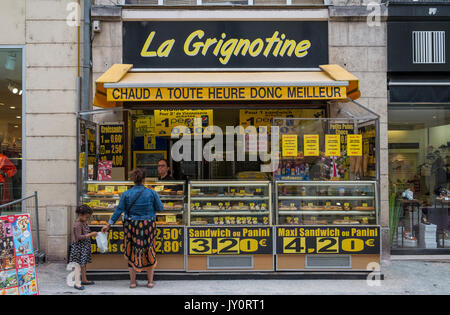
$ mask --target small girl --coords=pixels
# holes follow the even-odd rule
[[[72,240],[69,263],[77,263],[81,268],[81,285],[80,282],[80,273],[79,268],[75,268],[75,283],[74,288],[78,290],[85,290],[84,285],[93,285],[94,281],[88,281],[86,275],[86,265],[91,262],[91,237],[96,237],[98,232],[90,232],[88,224],[93,211],[88,205],[82,205],[77,207],[76,211],[77,215],[77,219],[73,227]]]

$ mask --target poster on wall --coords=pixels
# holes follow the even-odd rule
[[[121,124],[111,124],[107,125],[99,125],[99,161],[112,161],[114,167],[124,167],[124,126]]]
[[[27,213],[22,215],[13,215],[0,217],[0,295],[35,295],[39,294],[35,265],[35,261],[30,223],[30,218]]]
[[[177,136],[184,133],[188,128],[190,133],[194,135],[203,133],[208,126],[213,126],[213,110],[155,110],[155,132],[156,136]],[[201,119],[201,125],[195,126],[195,119]]]

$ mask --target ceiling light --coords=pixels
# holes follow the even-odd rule
[[[0,102],[0,106],[4,106],[5,104]]]
[[[21,119],[21,116],[16,116],[17,119]]]
[[[18,94],[20,90],[19,89],[18,84],[14,83],[13,81],[9,81],[8,85],[8,89],[14,94]]]
[[[18,125],[14,125],[14,128],[19,128],[19,126]]]
[[[13,110],[17,108],[14,106],[10,106],[11,107],[9,108]]]
[[[22,95],[23,91],[24,90],[20,90],[19,93],[19,95]]]
[[[7,57],[6,61],[5,66],[6,69],[11,71],[15,70],[16,64],[16,54],[9,54]]]

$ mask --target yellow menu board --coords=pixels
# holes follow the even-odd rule
[[[186,132],[186,129],[189,129],[191,134],[202,134],[207,126],[213,126],[213,110],[155,110],[155,132],[156,136],[172,136],[170,135],[178,136],[178,135]],[[195,119],[201,119],[201,124],[198,126],[194,126]]]
[[[298,151],[298,139],[297,135],[282,135],[282,156],[285,157],[297,157]]]
[[[340,151],[340,135],[325,134],[325,155],[328,156],[340,156],[341,152]]]
[[[362,135],[360,134],[356,134],[352,135],[350,134],[348,135],[347,136],[347,155],[350,156],[362,156]]]
[[[304,135],[304,156],[319,156],[319,135]]]

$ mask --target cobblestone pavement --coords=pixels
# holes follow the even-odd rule
[[[287,295],[296,294],[300,295],[343,294],[347,295],[360,294],[376,294],[380,295],[403,294],[450,294],[450,261],[392,261],[382,268],[385,279],[379,282],[380,286],[370,286],[366,280],[279,280],[275,279],[269,280],[181,280],[155,281],[155,287],[151,289],[146,288],[146,280],[138,280],[139,287],[132,290],[128,288],[129,280],[97,280],[95,285],[86,287],[86,291],[79,291],[66,285],[66,278],[69,273],[66,269],[66,265],[61,263],[47,263],[37,267],[40,295],[59,295],[63,294],[92,295],[104,294],[108,295],[123,294],[135,294],[168,295],[172,294],[191,295]],[[377,282],[368,282],[375,285]]]

